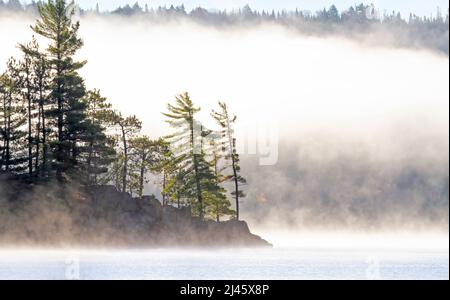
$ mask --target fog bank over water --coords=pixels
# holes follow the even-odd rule
[[[305,230],[279,229],[264,228],[256,227],[257,233],[263,235],[273,243],[275,248],[287,249],[291,248],[298,249],[313,249],[356,250],[375,251],[380,254],[384,251],[402,250],[419,251],[444,251],[448,252],[449,246],[449,238],[447,233],[436,231],[416,232],[397,230],[390,230],[374,232],[369,234],[365,231],[343,230],[314,230],[309,229]]]
[[[115,251],[110,249],[101,251],[95,250],[87,251],[74,249],[70,251],[52,250],[26,250],[0,251],[0,279],[78,279],[85,280],[94,279],[109,280],[114,279],[201,280],[240,280],[333,279],[337,280],[348,279],[366,280],[371,279],[433,279],[448,280],[448,251],[424,250],[415,251],[407,250],[371,250],[357,249],[350,251],[343,249],[274,249],[214,249],[214,251],[202,249],[189,249],[181,250],[167,249],[123,250]]]
[[[198,117],[212,128],[209,112],[219,100],[225,101],[238,116],[238,125],[245,129],[250,124],[276,122],[279,128],[278,161],[274,166],[259,166],[258,156],[243,155],[242,170],[249,183],[248,196],[242,203],[242,216],[255,226],[265,228],[272,226],[303,228],[357,228],[373,230],[390,228],[421,229],[434,228],[448,232],[449,210],[449,57],[426,51],[360,45],[347,39],[306,37],[276,26],[265,25],[221,30],[188,23],[171,23],[155,25],[131,19],[83,17],[80,35],[86,44],[78,56],[89,61],[82,73],[89,88],[99,88],[123,114],[136,114],[143,122],[145,133],[157,138],[169,131],[160,114],[179,92],[189,91],[195,103],[203,108]],[[29,40],[31,19],[10,19],[2,17],[0,21],[0,62],[17,53],[13,50],[16,42]],[[146,191],[159,192],[151,184]]]

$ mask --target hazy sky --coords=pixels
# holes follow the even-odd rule
[[[315,11],[322,8],[331,6],[333,3],[341,10],[345,9],[354,4],[362,2],[367,4],[374,3],[381,11],[385,10],[389,12],[393,10],[400,11],[403,15],[407,15],[412,12],[418,15],[426,15],[435,14],[438,6],[445,13],[448,8],[448,0],[372,0],[368,1],[362,0],[168,0],[142,0],[138,1],[142,6],[146,3],[150,6],[178,5],[183,4],[189,9],[199,6],[215,9],[229,9],[241,7],[248,4],[253,8],[259,10],[266,9],[293,9],[297,8],[307,10]],[[137,0],[78,0],[77,2],[84,8],[92,8],[98,2],[102,10],[109,10],[128,3],[133,5]]]
[[[81,71],[89,89],[96,88],[125,116],[136,114],[143,122],[143,132],[153,139],[171,133],[161,114],[178,93],[188,91],[197,105],[201,107],[198,117],[208,128],[216,128],[210,117],[210,109],[217,109],[217,100],[226,101],[231,110],[238,114],[237,132],[247,134],[238,140],[248,144],[248,148],[258,143],[257,152],[262,154],[259,144],[262,140],[271,146],[270,155],[277,153],[278,160],[276,166],[259,166],[258,158],[266,155],[242,155],[242,170],[249,183],[246,191],[248,196],[242,204],[243,218],[258,220],[265,214],[275,224],[317,225],[354,224],[364,225],[407,226],[412,222],[427,225],[428,220],[444,225],[448,230],[449,60],[447,56],[423,50],[377,46],[337,37],[304,36],[281,26],[235,27],[224,30],[188,22],[161,23],[151,25],[139,18],[101,18],[89,16],[83,18],[80,33],[85,45],[76,57],[89,62]],[[30,27],[36,17],[7,15],[0,18],[0,74],[9,56],[18,54],[17,42],[28,42],[32,34]],[[375,32],[366,39],[389,41],[388,33]],[[158,194],[152,177],[147,191]],[[271,128],[275,128],[279,138],[268,138]]]

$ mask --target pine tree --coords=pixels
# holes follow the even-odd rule
[[[170,144],[164,139],[161,138],[154,142],[155,147],[154,162],[151,167],[151,171],[161,175],[161,180],[157,180],[161,187],[162,202],[164,207],[170,202],[175,202],[180,209],[183,196],[183,189],[184,185],[182,179],[181,171],[179,167],[179,164],[170,148]]]
[[[206,161],[204,149],[204,138],[207,131],[203,129],[202,124],[195,119],[195,114],[201,110],[195,107],[187,92],[176,97],[175,104],[168,104],[168,113],[162,114],[168,118],[166,122],[177,131],[166,138],[170,142],[173,148],[174,157],[174,161],[179,169],[184,182],[183,194],[190,202],[192,208],[194,213],[198,214],[199,218],[203,221],[205,213],[205,198],[217,188],[215,177],[210,164]]]
[[[205,204],[205,209],[206,213],[218,222],[220,221],[220,217],[228,213],[230,210],[226,210],[224,209],[231,206],[226,196],[226,190],[220,185],[223,179],[219,165],[220,155],[217,149],[215,141],[218,137],[213,131],[206,128],[202,125],[200,125],[200,152],[202,155],[201,166],[204,168],[203,173],[204,177],[202,180],[202,184],[203,188],[202,192]]]
[[[78,75],[78,70],[85,65],[85,61],[80,62],[74,61],[73,56],[83,45],[82,39],[78,38],[79,22],[72,23],[72,18],[74,14],[74,3],[67,4],[65,0],[49,0],[44,4],[39,2],[38,7],[41,18],[31,28],[38,34],[50,40],[47,52],[51,69],[51,92],[48,99],[56,106],[48,113],[56,119],[56,141],[52,142],[54,157],[53,165],[56,170],[56,177],[61,183],[66,177],[69,170],[77,168],[77,160],[83,143],[82,138],[86,130],[85,117],[85,105],[82,99],[85,94],[84,80]]]
[[[8,108],[8,100],[10,97],[9,88],[9,84],[8,86],[9,81],[6,74],[2,74],[0,77],[0,117],[1,121],[0,126],[0,174],[5,166],[7,161],[7,137],[8,139],[7,132],[7,121],[9,113]],[[1,6],[1,1],[0,4]]]
[[[86,113],[89,124],[87,131],[87,143],[85,156],[86,164],[86,184],[91,185],[99,185],[99,176],[108,172],[108,168],[114,160],[116,153],[114,147],[116,143],[113,137],[109,136],[105,133],[108,126],[113,122],[114,116],[110,103],[108,103],[106,98],[102,97],[99,90],[93,90],[88,92],[85,98],[86,108]]]
[[[47,119],[48,113],[51,109],[51,105],[48,100],[50,89],[50,66],[45,54],[40,51],[39,46],[34,38],[30,48],[26,49],[34,59],[32,64],[34,76],[35,98],[38,108],[36,128],[36,135],[35,139],[36,153],[35,165],[36,175],[42,178],[48,176],[49,148],[49,141],[48,137],[51,131],[47,124]]]
[[[210,135],[212,131],[205,128],[201,125],[199,125],[200,129],[200,153],[198,159],[199,170],[201,191],[203,199],[204,199],[203,208],[206,213],[211,212],[211,207],[216,207],[218,202],[222,201],[224,198],[226,202],[225,190],[221,187],[219,183],[219,179],[213,168],[215,166],[208,159],[208,154],[210,150],[208,146],[209,142]],[[212,217],[216,217],[215,213]]]
[[[27,114],[27,138],[28,160],[28,173],[29,177],[33,177],[33,168],[34,164],[33,159],[36,155],[33,150],[34,150],[36,143],[33,122],[36,116],[37,103],[36,98],[38,89],[36,86],[35,70],[34,63],[35,63],[34,54],[39,48],[34,37],[31,43],[24,45],[19,43],[19,47],[23,54],[23,58],[19,63],[20,88],[25,102]]]
[[[245,197],[245,193],[240,189],[241,186],[246,184],[246,180],[240,174],[240,160],[239,155],[236,148],[236,139],[234,136],[234,130],[233,126],[236,121],[237,117],[229,114],[227,106],[224,102],[219,102],[220,112],[213,111],[212,116],[217,122],[221,128],[222,144],[222,149],[226,154],[224,158],[230,162],[230,166],[232,173],[228,178],[228,180],[232,181],[234,185],[234,190],[231,194],[235,197],[236,214],[236,219],[239,220],[240,212],[240,204],[239,200]]]
[[[177,95],[175,105],[168,104],[168,109],[169,113],[162,114],[168,118],[167,123],[178,132],[166,138],[174,146],[175,161],[179,163],[179,168],[183,171],[186,183],[185,193],[188,198],[194,197],[197,201],[199,219],[204,219],[203,201],[203,197],[201,185],[202,175],[200,166],[202,159],[201,154],[197,149],[198,138],[197,136],[195,114],[201,110],[195,107],[188,94],[188,93]]]
[[[24,167],[24,163],[28,160],[24,148],[24,140],[27,134],[22,130],[26,122],[26,110],[24,106],[20,91],[20,86],[19,65],[14,59],[10,59],[7,64],[7,70],[0,78],[0,99],[1,103],[0,116],[2,120],[1,133],[1,155],[0,170],[19,174],[23,173]]]
[[[19,11],[23,10],[23,7],[19,0],[10,0],[6,3],[6,7],[11,10],[15,11]]]
[[[114,161],[110,167],[110,169],[107,175],[106,182],[112,182],[118,191],[122,191],[123,187],[123,174],[124,156],[122,152],[118,152]]]
[[[187,193],[188,187],[184,175],[184,170],[172,169],[170,173],[165,173],[164,182],[165,182],[163,192],[163,197],[166,206],[169,202],[176,204],[176,207],[179,208],[189,205],[190,201],[189,194]]]
[[[116,113],[113,117],[113,123],[117,126],[119,130],[119,134],[122,146],[122,167],[121,165],[122,173],[122,183],[119,191],[125,192],[127,191],[128,175],[128,168],[129,156],[128,158],[129,150],[129,140],[135,136],[141,129],[142,123],[136,116],[124,117],[119,113]]]
[[[221,165],[221,161],[223,157],[220,147],[216,143],[214,136],[210,142],[211,164],[213,168],[214,174],[214,185],[210,190],[207,197],[209,202],[208,209],[210,214],[215,218],[216,222],[220,222],[220,217],[228,215],[234,215],[235,213],[231,208],[231,204],[229,200],[226,195],[226,190],[220,185],[228,179],[222,172],[226,169]]]
[[[149,182],[146,178],[147,172],[151,169],[154,162],[155,143],[146,136],[141,136],[136,138],[131,139],[129,144],[130,150],[130,158],[131,168],[130,176],[135,179],[135,184],[131,184],[137,192],[139,197],[143,197],[144,185]]]

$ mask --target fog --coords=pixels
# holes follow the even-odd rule
[[[134,19],[84,17],[80,34],[86,44],[78,56],[89,61],[82,73],[89,88],[98,88],[123,114],[136,114],[143,122],[145,133],[155,138],[169,132],[160,114],[177,93],[188,91],[195,103],[203,108],[198,117],[212,128],[209,112],[219,100],[225,101],[238,116],[238,125],[242,130],[253,124],[276,124],[279,137],[277,163],[270,166],[260,166],[258,155],[243,155],[243,174],[248,180],[248,197],[243,200],[242,215],[261,232],[268,228],[329,230],[339,228],[367,230],[399,230],[436,229],[448,233],[449,193],[449,61],[447,56],[429,51],[378,46],[372,42],[370,47],[343,38],[304,36],[274,25],[261,25],[244,28],[218,29],[184,22],[176,23],[152,24]],[[30,40],[30,18],[8,18],[3,15],[0,19],[0,61],[5,62],[8,57],[17,53],[14,44]],[[150,183],[146,191],[158,193],[158,189]]]

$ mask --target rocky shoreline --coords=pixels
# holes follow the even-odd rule
[[[133,198],[127,193],[121,193],[111,186],[100,186],[81,190],[76,188],[47,188],[13,187],[3,184],[0,188],[0,246],[17,245],[49,246],[54,247],[133,247],[137,248],[150,247],[271,247],[270,243],[256,235],[252,234],[246,222],[233,220],[221,222],[209,221],[202,221],[191,215],[190,207],[178,208],[171,206],[162,206],[160,201],[153,197]]]

